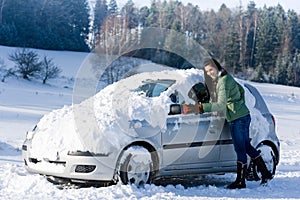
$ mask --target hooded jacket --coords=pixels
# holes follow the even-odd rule
[[[217,102],[205,103],[203,105],[203,112],[225,111],[225,117],[228,122],[231,122],[239,118],[247,115],[250,113],[249,110],[246,105],[245,102],[244,90],[242,86],[237,83],[232,76],[225,71],[225,73],[221,74],[217,79],[216,91],[217,97]]]

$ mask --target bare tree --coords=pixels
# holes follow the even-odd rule
[[[95,49],[97,54],[102,57],[101,62],[96,64],[94,69],[96,73],[103,72],[102,76],[104,76],[107,83],[110,84],[114,82],[119,80],[124,72],[124,70],[120,64],[121,60],[119,57],[133,49],[137,46],[137,39],[136,32],[132,33],[130,29],[128,29],[128,17],[124,16],[123,17],[119,16],[109,16],[103,23],[101,28],[99,37],[96,43],[96,47]]]
[[[43,82],[43,84],[46,84],[46,81],[50,79],[57,78],[62,71],[58,66],[53,63],[53,59],[46,56],[45,55],[41,63],[41,75]]]
[[[24,48],[22,49],[18,49],[13,53],[9,55],[9,60],[13,61],[15,63],[16,73],[19,73],[24,79],[28,79],[31,77],[37,77],[41,69],[41,62],[39,62],[39,58],[37,53],[31,50]]]

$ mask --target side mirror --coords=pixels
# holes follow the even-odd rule
[[[181,109],[182,111],[181,106],[180,104],[173,104],[171,105],[170,106],[170,110],[169,115],[174,115],[181,114]]]

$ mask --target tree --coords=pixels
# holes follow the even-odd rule
[[[2,21],[3,17],[3,10],[6,3],[6,0],[0,0],[0,24],[2,24],[3,20]]]
[[[138,14],[138,10],[135,6],[132,0],[128,0],[122,9],[121,8],[121,13],[122,17],[126,19],[128,28],[131,29],[136,28],[138,25],[138,21],[139,19]]]
[[[278,57],[276,61],[276,65],[275,69],[274,78],[275,83],[280,84],[287,84],[288,80],[287,72],[288,66],[288,57],[287,55],[278,56]]]
[[[13,61],[15,63],[16,73],[19,73],[24,79],[28,79],[31,77],[37,77],[39,72],[41,71],[41,62],[39,62],[39,58],[37,53],[31,50],[24,48],[22,50],[18,49],[13,53],[9,55],[9,60]]]
[[[108,10],[107,1],[105,0],[97,0],[95,5],[94,12],[93,29],[94,33],[97,34],[98,34],[101,27],[108,14]]]
[[[57,78],[62,71],[61,70],[58,66],[53,63],[53,59],[49,58],[46,56],[44,56],[42,61],[41,63],[41,67],[40,74],[44,85],[45,83],[46,85],[46,81],[48,81],[50,79]]]
[[[287,14],[287,26],[286,28],[289,35],[289,39],[291,39],[287,42],[289,42],[288,47],[291,53],[294,54],[295,54],[298,48],[299,51],[300,47],[300,24],[299,19],[296,12],[292,10],[289,10]]]
[[[148,7],[147,6],[143,6],[145,7],[140,8],[139,13],[139,23],[142,27],[146,27],[146,20],[148,17],[150,12]]]
[[[257,71],[256,69],[257,74],[256,75],[253,79],[255,81],[260,82],[264,82],[265,81],[264,78],[263,74],[264,76],[263,69],[261,62],[257,67]]]
[[[235,28],[232,28],[232,32],[227,45],[226,46],[225,60],[225,64],[228,70],[230,70],[234,73],[236,73],[240,71],[238,67],[240,66],[239,63],[239,58],[240,54],[239,53],[240,47],[239,34],[233,30],[235,30]]]
[[[159,11],[156,0],[152,0],[151,3],[149,10],[149,13],[145,21],[145,27],[158,27],[159,25],[158,19],[159,17]]]
[[[245,62],[245,64],[247,67],[254,68],[254,66],[255,56],[254,58],[256,47],[257,30],[258,24],[258,11],[256,7],[256,4],[252,1],[250,1],[246,14],[246,27],[247,25],[246,39]]]
[[[283,37],[283,32],[281,24],[283,14],[281,9],[277,9],[273,7],[268,8],[264,7],[264,8],[260,14],[259,19],[256,47],[256,62],[262,64],[264,71],[268,73],[266,74],[273,73],[276,65],[276,60],[277,56],[281,53],[281,44]]]
[[[108,15],[111,16],[116,16],[118,13],[118,7],[116,1],[117,0],[110,0],[108,7]]]
[[[89,16],[89,8],[87,0],[26,0],[0,0],[0,14],[2,23],[0,23],[0,44],[24,47],[28,47],[46,49],[65,50],[84,51],[88,51],[87,41],[89,33],[90,23]]]
[[[68,50],[79,51],[88,51],[89,49],[87,45],[88,36],[89,32],[89,22],[90,24],[89,17],[89,8],[87,0],[65,0],[64,6],[66,6],[64,8],[67,13],[67,17],[66,21],[67,29],[68,32],[65,32],[65,38],[66,46],[70,49]],[[62,14],[64,13],[63,11]]]

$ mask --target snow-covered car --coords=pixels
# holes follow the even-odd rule
[[[210,98],[209,93],[205,84],[203,71],[198,69],[189,69],[187,70],[168,70],[157,72],[145,72],[128,77],[106,87],[93,96],[80,103],[55,110],[44,116],[32,131],[28,132],[22,150],[26,168],[31,172],[41,174],[56,182],[63,181],[68,181],[76,183],[95,183],[107,185],[120,181],[125,184],[134,184],[139,185],[152,182],[163,177],[177,177],[190,175],[215,174],[227,173],[236,171],[236,158],[228,126],[222,114],[214,112],[208,113],[182,115],[181,110],[181,103],[195,103],[195,96],[202,102],[208,102]],[[247,82],[236,79],[245,88],[246,102],[252,118],[250,129],[251,144],[260,151],[268,169],[274,174],[279,161],[280,149],[280,144],[275,131],[275,121],[258,91]],[[259,178],[260,174],[250,160],[248,169],[254,177]]]

